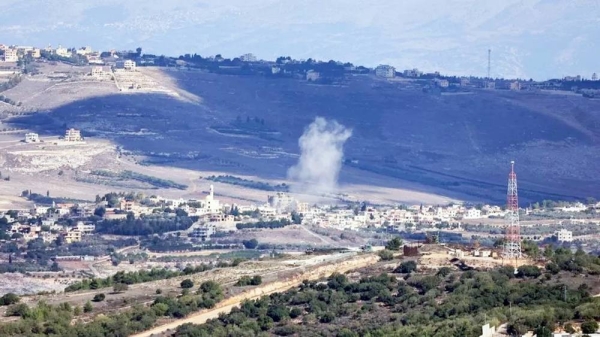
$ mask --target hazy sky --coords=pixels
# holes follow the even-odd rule
[[[62,45],[68,47],[90,46],[94,49],[134,49],[140,45],[146,52],[176,56],[183,53],[198,53],[204,56],[220,53],[231,58],[250,51],[265,60],[284,55],[300,58],[333,59],[371,66],[383,63],[402,69],[415,68],[455,75],[486,75],[487,49],[492,48],[492,75],[498,77],[513,77],[541,79],[579,74],[589,78],[593,72],[599,72],[600,0],[373,0],[168,0],[99,0],[95,1],[57,0],[0,0],[0,43],[26,45]]]

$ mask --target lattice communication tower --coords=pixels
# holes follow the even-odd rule
[[[514,161],[511,161],[511,171],[508,178],[507,201],[507,218],[508,222],[505,234],[505,241],[503,257],[509,259],[517,259],[521,257],[521,241],[520,232],[519,211],[517,185],[517,177],[514,168]]]

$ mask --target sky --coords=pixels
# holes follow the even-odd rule
[[[580,74],[589,79],[594,71],[600,73],[598,58],[600,51],[600,0],[389,0],[219,0],[99,0],[93,1],[71,0],[0,0],[0,44],[77,47],[90,46],[95,50],[143,48],[143,52],[173,56],[188,53],[197,53],[203,56],[219,54],[231,58],[250,52],[262,59],[273,60],[279,56],[291,56],[298,59],[336,60],[373,67],[379,64],[389,64],[400,70],[416,68],[429,72],[438,71],[444,74],[485,76],[487,72],[487,50],[492,49],[491,72],[492,77],[548,79]]]

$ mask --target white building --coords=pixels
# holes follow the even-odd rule
[[[116,65],[117,69],[123,69],[129,71],[135,71],[136,69],[136,65],[135,61],[131,60],[125,60],[123,61],[117,61]]]
[[[25,136],[25,142],[28,143],[35,143],[40,142],[39,135],[36,133],[26,133]]]
[[[4,54],[4,62],[17,62],[19,58],[18,57],[18,50],[13,48],[8,48],[10,49],[5,49]]]
[[[297,209],[297,203],[294,198],[283,192],[278,192],[274,195],[268,196],[268,204],[279,212],[289,212]]]
[[[79,55],[81,55],[85,56],[91,54],[93,52],[91,48],[91,47],[87,46],[89,47],[84,47],[80,49],[79,49],[75,52]]]
[[[309,81],[314,81],[318,80],[320,76],[319,72],[313,70],[309,70],[306,74],[306,80]]]
[[[573,240],[572,232],[565,229],[561,229],[561,230],[555,232],[554,234],[559,242],[572,242]]]
[[[199,238],[201,241],[205,241],[210,240],[210,237],[216,233],[216,229],[215,225],[209,224],[200,224],[193,227],[190,236],[195,238]]]
[[[61,57],[70,57],[73,55],[67,49],[60,46],[55,50],[55,54]]]
[[[251,53],[246,53],[248,54],[241,55],[240,58],[242,61],[247,62],[256,62],[257,60],[256,56]]]
[[[82,140],[82,138],[79,130],[73,128],[66,130],[66,131],[64,140],[68,142],[77,142]]]
[[[391,66],[387,65],[379,65],[375,70],[375,72],[376,76],[386,78],[394,78],[395,76],[395,68]]]
[[[463,217],[465,219],[477,219],[482,218],[481,212],[482,211],[475,208],[469,208],[471,209],[467,209]]]
[[[104,72],[102,67],[100,66],[94,66],[96,67],[92,67],[91,74],[93,77],[97,78],[101,78],[104,76]]]

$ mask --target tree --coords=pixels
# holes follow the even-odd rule
[[[245,240],[244,239],[243,244],[246,249],[255,249],[258,245],[258,241],[254,238],[250,240]]]
[[[128,285],[124,283],[115,283],[113,287],[113,291],[116,293],[118,293],[123,292],[128,290]]]
[[[388,242],[385,248],[388,250],[395,251],[399,251],[403,244],[403,241],[398,237],[396,237],[389,241]]]
[[[396,273],[403,273],[408,274],[416,271],[417,269],[417,263],[414,261],[405,261],[400,264],[394,271]]]
[[[104,217],[105,213],[106,213],[106,209],[103,207],[97,207],[94,212],[94,216],[95,215],[99,217]]]
[[[13,293],[8,293],[0,297],[0,305],[5,306],[14,304],[19,302],[20,300],[19,296]]]
[[[597,322],[593,320],[589,320],[581,324],[581,329],[583,333],[594,333],[598,330],[599,326]]]
[[[88,313],[93,311],[93,307],[90,301],[87,301],[84,306],[83,309],[84,313]]]
[[[541,273],[540,269],[536,266],[530,265],[523,265],[517,268],[517,277],[522,278],[527,278],[525,277],[534,278],[540,277]]]
[[[181,288],[188,289],[193,287],[194,285],[193,281],[190,279],[184,279],[180,284]]]
[[[82,308],[79,306],[75,306],[73,310],[73,314],[74,316],[78,316],[82,314]]]
[[[94,296],[92,300],[95,302],[100,302],[104,300],[105,299],[105,295],[106,294],[100,293]]]

